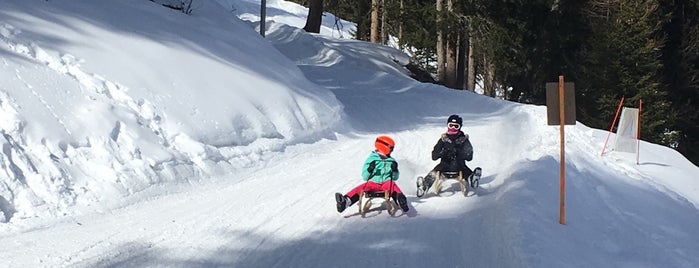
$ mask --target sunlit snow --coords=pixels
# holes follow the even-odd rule
[[[605,156],[600,156],[608,132],[578,124],[566,127],[566,225],[559,224],[559,128],[546,125],[546,107],[509,102],[412,80],[404,66],[410,58],[396,49],[350,39],[355,25],[326,12],[320,35],[302,31],[308,10],[291,2],[268,0],[266,38],[259,36],[259,1],[241,0],[196,1],[190,16],[144,0],[102,1],[0,0],[0,263],[0,267],[562,267],[699,267],[699,168],[670,148],[641,141],[638,165],[635,154],[617,152],[609,147]],[[378,135],[391,135],[397,142],[393,156],[398,160],[401,174],[398,184],[408,196],[410,211],[392,217],[380,210],[359,216],[355,205],[340,215],[335,209],[334,192],[344,193],[360,183],[361,166]],[[449,114],[460,114],[476,153],[470,167],[483,167],[481,186],[464,196],[448,181],[441,196],[415,197],[415,177],[425,175],[435,164],[429,153],[445,127]]]

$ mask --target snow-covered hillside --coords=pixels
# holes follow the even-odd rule
[[[12,205],[3,209],[7,217],[31,217],[41,214],[60,215],[73,205],[92,205],[137,192],[162,182],[179,182],[228,173],[237,168],[250,166],[259,161],[265,152],[282,150],[285,145],[317,139],[338,122],[342,107],[331,93],[308,81],[294,64],[251,30],[249,25],[212,3],[196,7],[198,15],[189,16],[140,1],[103,2],[97,10],[91,4],[82,2],[3,1],[0,29],[3,50],[1,107],[4,150],[3,165],[7,180],[0,192]]]
[[[135,267],[341,267],[370,266],[507,267],[696,267],[699,263],[699,169],[673,150],[642,141],[639,166],[634,155],[615,152],[599,157],[607,132],[579,124],[566,127],[566,225],[558,224],[558,127],[546,126],[545,107],[517,104],[411,80],[405,72],[406,55],[394,49],[349,39],[354,26],[327,13],[321,35],[301,31],[308,10],[290,2],[269,0],[266,39],[259,36],[259,1],[237,0],[198,1],[191,16],[142,0],[106,1],[0,0],[0,232],[0,267]],[[332,194],[347,191],[360,182],[361,165],[378,134],[394,136],[401,175],[398,184],[408,195],[411,211],[392,217],[377,211],[362,219],[354,206],[338,216]],[[414,182],[436,164],[428,155],[451,114],[461,114],[476,155],[470,166],[484,168],[482,185],[467,196],[447,191],[440,196],[414,197]]]

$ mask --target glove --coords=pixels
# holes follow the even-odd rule
[[[374,161],[370,162],[370,163],[367,169],[367,170],[369,174],[372,174],[375,168],[375,161]]]
[[[391,163],[391,170],[395,172],[396,171],[398,171],[398,166],[397,161],[396,163],[395,161]]]

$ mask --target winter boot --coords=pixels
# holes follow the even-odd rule
[[[406,197],[404,194],[401,193],[397,195],[397,199],[398,203],[401,208],[403,212],[405,212],[409,211],[409,209]]]
[[[417,197],[422,197],[425,193],[424,182],[424,178],[421,176],[420,175],[417,179],[416,183],[417,189],[416,193]]]
[[[471,187],[474,188],[478,187],[480,178],[482,174],[482,169],[479,167],[477,167],[469,177],[469,182]]]
[[[426,191],[431,188],[431,187],[435,181],[435,174],[432,172],[431,172],[424,178],[424,182],[423,184],[425,191]]]
[[[417,185],[418,187],[417,194],[415,194],[419,197],[422,197],[426,192],[431,187],[435,180],[434,177],[434,172],[430,172],[427,176],[423,177],[418,177]]]
[[[336,193],[335,196],[337,208],[337,211],[340,213],[344,211],[348,206],[348,204],[351,204],[348,201],[349,198],[346,197],[340,193]]]

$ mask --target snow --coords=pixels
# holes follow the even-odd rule
[[[398,50],[349,39],[355,25],[344,20],[336,27],[334,15],[326,13],[320,35],[303,32],[307,9],[289,2],[268,0],[266,39],[259,35],[259,1],[237,0],[196,1],[191,16],[145,1],[54,1],[0,0],[0,171],[0,267],[354,267],[358,266],[439,267],[697,267],[699,263],[699,168],[670,148],[641,141],[639,165],[634,154],[610,151],[600,156],[608,132],[578,124],[565,127],[566,225],[559,224],[559,128],[546,125],[546,107],[518,104],[413,81],[402,66],[409,58]],[[339,215],[335,209],[334,192],[346,192],[360,183],[361,166],[378,135],[391,135],[398,143],[393,155],[399,162],[401,178],[396,182],[407,193],[411,211],[392,217],[376,210],[361,218],[355,205]],[[414,182],[436,164],[429,155],[450,114],[460,114],[476,154],[469,167],[483,167],[481,186],[465,196],[449,191],[417,199]]]

